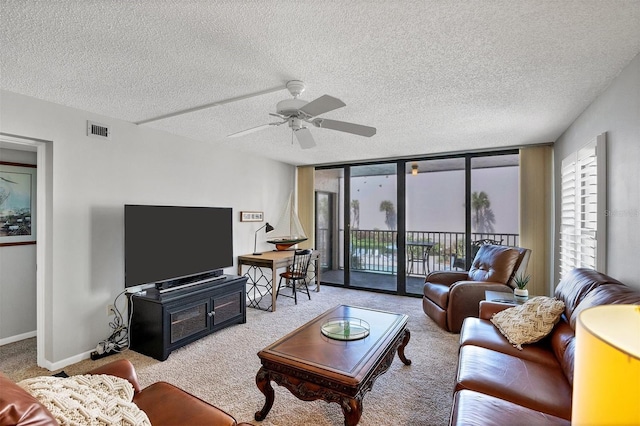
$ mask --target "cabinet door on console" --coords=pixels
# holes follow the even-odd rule
[[[244,303],[245,299],[244,291],[240,292],[236,292],[220,296],[214,297],[213,301],[214,311],[213,322],[214,326],[221,324],[228,320],[237,318],[243,314],[242,303]]]
[[[210,300],[203,300],[189,306],[181,305],[166,309],[168,314],[166,317],[169,322],[169,337],[168,342],[171,345],[191,336],[208,331],[209,327],[209,319],[212,315],[211,302]]]

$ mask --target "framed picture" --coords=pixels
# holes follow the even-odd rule
[[[36,244],[36,166],[28,164],[0,162],[0,246],[4,246],[28,244]]]
[[[264,220],[263,216],[263,212],[259,211],[242,211],[241,214],[241,222],[261,222]]]

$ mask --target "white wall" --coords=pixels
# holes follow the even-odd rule
[[[638,259],[640,252],[640,56],[638,54],[602,94],[582,113],[557,141],[554,148],[556,206],[560,206],[560,171],[562,159],[587,143],[599,134],[607,132],[607,187],[608,195],[607,268],[606,273],[626,284],[640,289],[640,270]],[[556,207],[556,253],[558,253],[558,233],[560,221],[560,212]],[[557,269],[554,281],[558,281]],[[556,266],[559,261],[556,254]]]
[[[27,245],[5,246],[0,247],[0,343],[8,343],[25,337],[34,336],[36,331],[36,244]],[[0,161],[28,164],[36,164],[36,153],[22,150],[0,148]]]
[[[124,289],[123,240],[123,205],[127,203],[213,206],[234,208],[234,254],[253,252],[253,234],[260,224],[239,222],[240,210],[263,210],[267,218],[277,216],[294,185],[295,168],[290,165],[217,147],[215,143],[198,142],[159,131],[24,96],[2,91],[0,95],[0,132],[51,141],[52,153],[49,181],[51,206],[50,230],[51,234],[51,264],[47,271],[45,295],[46,346],[45,359],[59,368],[77,360],[78,356],[87,353],[110,333],[104,308]],[[112,126],[112,140],[104,141],[86,136],[86,119]],[[262,250],[272,248],[262,242]],[[229,268],[226,273],[235,273],[235,268]]]

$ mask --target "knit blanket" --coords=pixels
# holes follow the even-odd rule
[[[78,375],[66,378],[46,376],[32,378],[21,381],[17,384],[35,397],[49,410],[61,425],[85,426],[121,425],[152,426],[147,415],[132,402],[134,390],[130,382],[122,378],[106,375]]]

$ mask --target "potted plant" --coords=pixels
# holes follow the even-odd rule
[[[515,300],[519,302],[525,302],[528,298],[528,289],[526,288],[530,280],[530,275],[519,274],[514,277],[514,282],[516,286],[514,290],[514,296]]]

